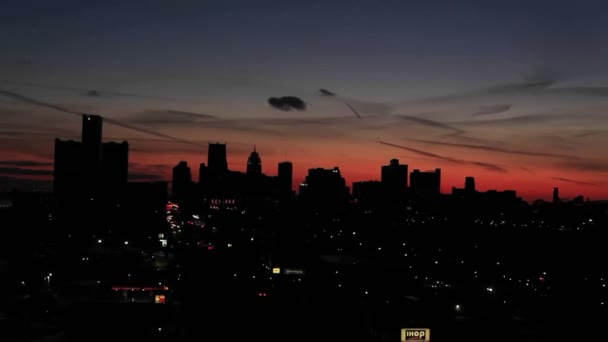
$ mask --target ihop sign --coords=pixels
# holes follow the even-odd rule
[[[422,328],[405,328],[401,329],[401,340],[402,342],[409,341],[421,341],[426,342],[430,341],[430,329]]]

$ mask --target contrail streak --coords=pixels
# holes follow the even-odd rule
[[[41,101],[13,92],[4,90],[0,90],[0,94],[14,99],[20,101],[34,105],[47,108],[66,113],[79,116],[79,117],[85,114],[65,108],[55,104]],[[159,137],[183,143],[197,145],[199,144],[182,139],[161,133],[152,131],[127,124],[121,122],[117,120],[109,118],[104,118],[107,123],[121,127]]]

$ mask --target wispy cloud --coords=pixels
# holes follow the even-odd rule
[[[156,99],[170,101],[177,101],[177,99],[155,95],[140,94],[134,93],[112,91],[79,87],[72,87],[60,85],[52,85],[35,83],[15,81],[2,81],[2,83],[12,85],[35,88],[53,89],[58,90],[63,90],[81,94],[86,96],[95,97],[113,96],[124,97],[130,97],[148,99]]]
[[[5,166],[26,167],[44,167],[53,166],[53,162],[46,162],[30,160],[0,160],[0,165]]]
[[[564,182],[571,183],[579,185],[590,186],[597,186],[598,184],[596,183],[584,181],[575,180],[561,177],[551,177],[552,179]]]
[[[465,131],[456,127],[437,121],[429,119],[419,117],[400,114],[394,116],[404,120],[405,120],[417,123],[423,125],[431,127],[439,128],[452,131],[456,134],[464,134]]]
[[[42,101],[37,100],[21,94],[10,91],[0,89],[0,94],[13,99],[16,100],[38,106],[53,109],[65,113],[81,116],[83,113],[71,110],[58,105]]]
[[[499,147],[482,145],[477,145],[456,143],[452,143],[439,141],[419,139],[409,139],[412,141],[427,144],[455,147],[480,150],[510,154],[524,155],[528,156],[543,157],[557,158],[572,159],[581,159],[577,156],[569,155],[552,153],[522,150],[511,149]]]
[[[131,181],[158,181],[165,180],[165,177],[161,175],[157,174],[141,172],[129,172],[128,179]]]
[[[474,117],[478,116],[491,115],[497,114],[508,111],[512,108],[512,106],[507,104],[496,104],[498,105],[483,106],[479,107],[477,111],[473,112],[471,115]]]
[[[320,96],[334,99],[347,106],[350,110],[357,118],[361,119],[361,113],[367,113],[374,114],[387,115],[392,113],[394,109],[391,105],[388,104],[362,100],[340,95],[332,91],[322,88],[318,90]]]
[[[564,161],[556,164],[556,166],[566,169],[579,171],[582,172],[597,172],[608,173],[608,162],[603,160],[570,160],[568,161]]]
[[[53,170],[33,169],[17,167],[0,167],[0,174],[4,175],[15,176],[29,175],[30,176],[49,176],[53,174]]]
[[[490,163],[478,161],[470,161],[452,158],[421,150],[401,145],[394,144],[382,141],[376,141],[380,144],[408,151],[423,156],[453,163],[463,165],[467,165],[478,166],[486,169],[492,171],[505,173],[509,171],[508,170],[498,165]]]
[[[180,124],[178,123],[188,124],[201,121],[206,121],[219,118],[217,116],[209,114],[198,113],[175,110],[148,110],[143,112],[134,114],[129,117],[129,122],[144,124]]]
[[[79,116],[79,117],[83,115],[83,113],[68,109],[58,105],[33,99],[18,93],[4,90],[0,90],[0,94],[14,99],[20,101],[34,105],[53,109],[61,112]],[[104,121],[110,124],[143,133],[187,144],[194,144],[193,142],[159,132],[135,126],[112,118],[104,117]]]

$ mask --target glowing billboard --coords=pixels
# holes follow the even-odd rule
[[[401,331],[401,342],[412,341],[421,341],[426,342],[430,341],[430,329],[424,328],[402,328]]]

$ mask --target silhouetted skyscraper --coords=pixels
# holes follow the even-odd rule
[[[100,183],[102,171],[102,128],[103,120],[101,116],[95,115],[82,115],[82,161],[83,165],[82,170],[82,176],[86,185],[89,190],[94,191],[93,186],[98,187]]]
[[[104,191],[120,191],[124,189],[128,180],[128,163],[129,147],[128,142],[124,141],[122,143],[114,142],[102,143],[102,165],[103,183],[105,187]]]
[[[281,194],[292,194],[292,184],[293,170],[293,166],[291,162],[282,162],[278,164],[278,178],[279,186]]]
[[[256,148],[254,145],[254,149],[251,153],[247,161],[247,166],[246,170],[247,174],[261,174],[262,172],[262,168],[261,159],[259,155],[256,150]]]
[[[554,187],[553,192],[553,203],[558,203],[560,202],[559,193],[559,189],[558,187]]]
[[[408,165],[400,164],[398,159],[391,159],[389,165],[381,166],[381,180],[382,186],[386,194],[395,196],[396,195],[403,195],[407,189]]]
[[[465,191],[467,194],[471,194],[476,192],[475,181],[474,177],[470,176],[469,176],[465,178],[465,188],[464,186]]]
[[[53,190],[58,200],[62,201],[67,198],[75,196],[82,188],[82,143],[75,141],[63,141],[59,139],[55,139],[54,164],[54,169]]]
[[[214,144],[210,143],[208,149],[208,162],[207,164],[210,171],[216,173],[220,172],[224,172],[228,170],[227,163],[227,159],[226,144],[222,144],[218,143]]]
[[[416,195],[421,196],[425,196],[436,195],[440,194],[441,174],[441,169],[438,168],[433,171],[426,171],[422,172],[416,168],[410,175],[410,180],[411,188]]]
[[[102,128],[103,120],[101,116],[95,115],[82,115],[82,143],[85,145],[89,145],[94,146],[101,145],[102,141]]]
[[[173,198],[179,201],[184,200],[190,186],[192,182],[191,170],[186,161],[181,161],[173,168],[172,187],[172,192]]]

